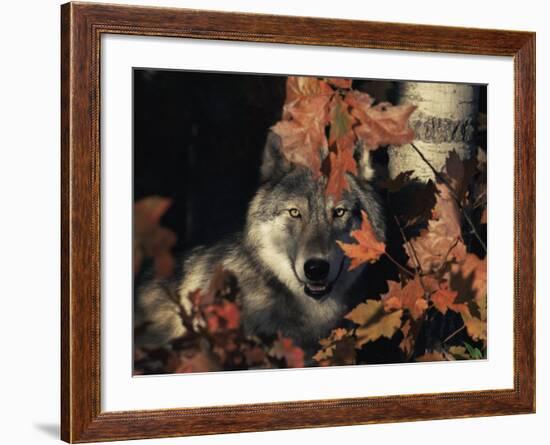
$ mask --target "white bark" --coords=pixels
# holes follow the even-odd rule
[[[415,131],[416,135],[414,143],[438,172],[442,170],[449,152],[455,150],[462,160],[469,158],[475,145],[476,120],[478,109],[479,87],[469,85],[440,83],[416,82],[405,82],[400,86],[399,103],[412,103],[418,107],[410,118],[410,125]],[[414,170],[413,175],[424,181],[434,178],[434,173],[409,144],[403,146],[389,148],[389,173],[392,178],[405,171]]]

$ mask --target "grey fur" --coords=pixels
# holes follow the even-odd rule
[[[315,352],[319,341],[339,322],[347,309],[347,293],[361,272],[361,267],[348,272],[349,262],[335,241],[353,242],[349,232],[360,227],[361,210],[365,210],[379,239],[385,240],[385,227],[383,215],[377,196],[365,177],[349,176],[350,191],[345,191],[341,203],[332,203],[325,195],[326,179],[315,180],[309,169],[289,164],[283,157],[279,148],[280,139],[271,133],[266,143],[261,171],[262,183],[250,204],[244,230],[229,240],[213,246],[196,248],[187,257],[183,264],[183,278],[176,283],[176,292],[182,304],[186,305],[189,292],[206,287],[215,268],[220,263],[236,276],[241,290],[243,314],[241,319],[247,334],[275,335],[279,332],[310,352]],[[185,332],[175,310],[176,306],[159,282],[152,282],[140,289],[137,296],[136,323],[149,322],[146,332],[136,338],[136,345],[157,346],[181,335]],[[304,274],[304,263],[310,258],[322,258],[330,263],[330,271],[326,281],[332,283],[332,290],[318,301],[305,293],[304,284],[308,281]],[[342,218],[334,216],[335,206],[349,209]],[[289,208],[298,208],[302,217],[293,219],[288,212]]]

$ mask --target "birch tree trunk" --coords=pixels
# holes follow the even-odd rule
[[[449,152],[455,150],[462,160],[469,158],[475,146],[476,140],[476,122],[478,107],[479,87],[470,85],[441,83],[413,82],[405,82],[400,85],[399,94],[399,103],[412,103],[418,107],[410,119],[410,124],[416,135],[414,143],[438,172],[442,170]],[[389,147],[389,174],[393,178],[403,171],[414,170],[414,176],[423,181],[434,178],[434,173],[411,146]]]

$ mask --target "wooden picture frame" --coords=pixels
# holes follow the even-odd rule
[[[82,3],[67,3],[61,9],[61,49],[62,241],[61,312],[62,333],[61,436],[67,442],[85,442],[315,427],[528,413],[535,412],[535,33],[525,32],[294,17]],[[515,82],[514,296],[514,389],[325,400],[126,412],[102,412],[100,401],[100,181],[100,39],[103,34],[121,34],[363,48],[503,56],[513,57]]]

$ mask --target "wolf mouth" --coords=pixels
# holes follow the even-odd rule
[[[304,284],[304,292],[309,296],[315,299],[320,299],[324,296],[331,292],[332,288],[332,283],[325,284]]]
[[[336,276],[332,282],[324,283],[304,283],[304,292],[309,296],[317,300],[321,300],[332,291],[333,284],[337,281],[342,271],[344,262],[344,257],[339,266],[338,272]]]

